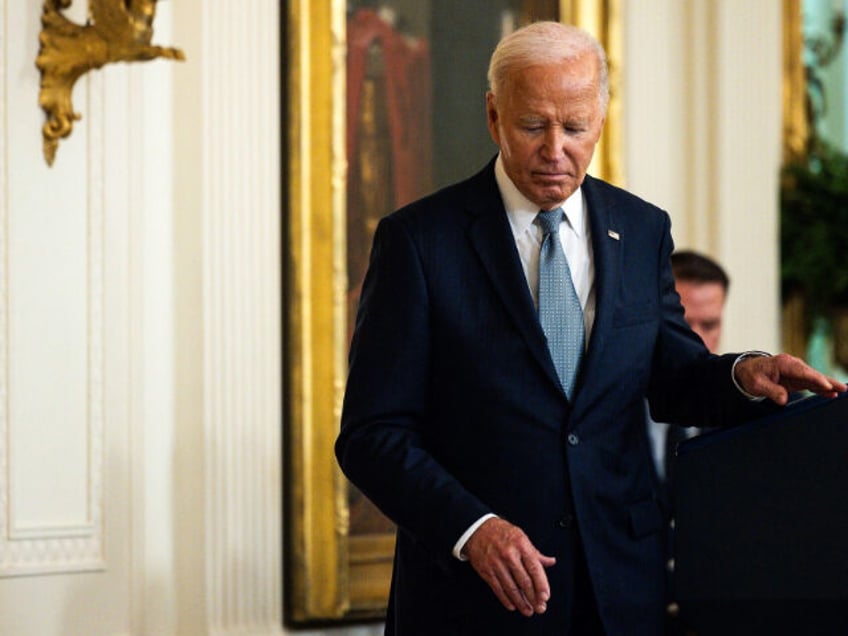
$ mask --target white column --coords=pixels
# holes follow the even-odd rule
[[[269,0],[248,0],[236,3],[192,1],[175,3],[175,40],[184,45],[190,62],[175,73],[177,206],[175,210],[177,330],[177,392],[187,391],[177,398],[177,459],[202,451],[197,474],[182,473],[177,488],[177,505],[187,504],[205,519],[199,533],[192,523],[195,513],[177,514],[177,548],[185,548],[203,563],[186,558],[179,565],[180,633],[281,633],[281,353],[280,224],[281,210],[279,21],[280,3]],[[203,594],[189,592],[191,584]]]
[[[718,213],[716,255],[727,266],[732,282],[723,341],[724,349],[759,348],[774,351],[779,349],[779,176],[782,142],[782,105],[781,82],[782,74],[781,3],[770,0],[724,0],[718,5],[717,28],[719,35],[717,78],[721,98],[717,105],[715,182],[717,195],[716,215]]]

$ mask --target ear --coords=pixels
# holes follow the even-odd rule
[[[601,119],[597,128],[597,136],[595,139],[595,144],[597,144],[602,134],[606,119],[606,116],[603,116]]]
[[[493,92],[489,91],[486,95],[487,124],[491,136],[496,145],[500,146],[500,138],[498,125],[499,123],[499,117],[496,105],[496,99]]]

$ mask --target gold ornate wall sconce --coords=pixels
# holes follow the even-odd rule
[[[161,57],[178,60],[185,60],[183,52],[177,48],[159,47],[151,44],[156,0],[89,0],[89,18],[85,25],[76,24],[63,15],[62,10],[70,7],[73,0],[45,0],[42,15],[42,29],[39,35],[40,49],[35,63],[41,74],[39,104],[46,114],[47,120],[42,128],[44,156],[48,164],[52,166],[60,139],[70,135],[74,122],[82,117],[73,110],[72,93],[75,82],[88,71],[112,62],[146,61]]]

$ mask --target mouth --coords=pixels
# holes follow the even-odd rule
[[[571,176],[565,172],[556,172],[542,171],[540,172],[535,172],[534,175],[537,180],[548,182],[560,182],[568,179]]]

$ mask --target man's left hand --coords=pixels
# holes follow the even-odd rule
[[[786,405],[790,393],[805,390],[824,396],[834,397],[839,393],[848,390],[846,384],[820,373],[799,359],[787,354],[779,354],[771,357],[761,356],[749,357],[739,361],[735,368],[735,379],[744,390],[754,396],[767,398],[780,405]]]

